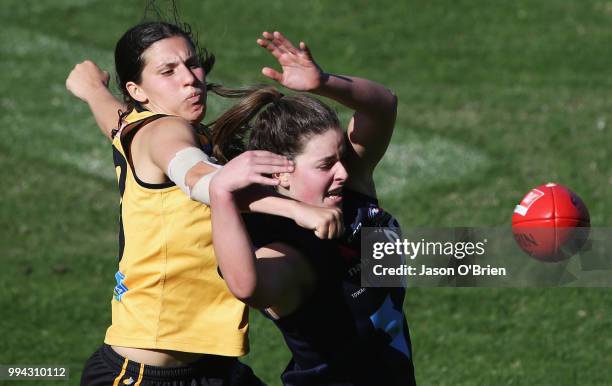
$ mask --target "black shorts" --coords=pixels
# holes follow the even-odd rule
[[[109,345],[103,344],[86,362],[81,379],[81,386],[232,386],[261,386],[265,384],[255,376],[250,367],[240,362],[237,358],[212,355],[207,355],[193,363],[186,366],[176,367],[161,367],[145,365],[127,359],[118,354]]]

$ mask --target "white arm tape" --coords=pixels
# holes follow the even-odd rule
[[[170,179],[186,194],[193,199],[209,205],[210,203],[208,190],[208,186],[214,173],[210,173],[204,176],[194,184],[193,189],[190,189],[185,182],[186,175],[197,163],[202,162],[216,168],[220,168],[220,166],[211,162],[209,157],[200,149],[195,147],[189,147],[179,151],[169,163],[167,174]],[[203,184],[207,185],[205,189],[204,188]]]
[[[205,175],[196,182],[191,190],[191,194],[190,197],[194,200],[198,201],[207,205],[210,205],[210,201],[209,188],[212,178],[219,172],[220,168],[219,166],[214,172],[209,173]]]

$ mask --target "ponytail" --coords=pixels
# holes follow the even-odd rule
[[[215,120],[211,125],[213,140],[213,156],[223,163],[227,162],[244,151],[245,137],[249,128],[249,122],[267,105],[281,99],[284,95],[273,87],[260,87],[249,89],[227,89],[213,84],[210,90],[219,95],[225,97],[244,97],[239,103],[232,107]]]
[[[206,86],[208,92],[211,92],[221,97],[226,98],[243,98],[251,93],[256,89],[250,88],[228,88],[220,84],[214,83],[207,83]]]

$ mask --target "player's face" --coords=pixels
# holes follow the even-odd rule
[[[289,196],[297,200],[314,205],[329,207],[340,206],[342,199],[342,190],[348,176],[342,161],[345,144],[343,132],[338,128],[328,129],[325,133],[316,135],[309,139],[302,152],[294,159],[295,165],[294,172],[283,175],[286,179],[286,183],[281,182]]]
[[[153,112],[179,116],[193,123],[198,123],[204,117],[206,110],[206,92],[205,73],[191,44],[184,37],[176,36],[157,41],[143,52],[144,64],[140,86],[144,100],[144,105]]]

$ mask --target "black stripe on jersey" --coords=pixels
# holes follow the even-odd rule
[[[119,150],[113,145],[113,159],[115,168],[119,167],[120,171],[118,178],[118,181],[120,196],[122,199],[125,190],[125,186],[127,169],[127,163],[125,159]]]
[[[122,203],[120,206],[119,227],[118,248],[118,261],[119,263],[122,259],[123,255],[125,246],[125,239],[123,223],[122,218]]]
[[[125,190],[127,167],[127,163],[125,159],[119,150],[113,145],[113,158],[116,169],[118,166],[119,170],[118,183],[121,200],[119,208],[119,218],[118,257],[118,261],[121,261],[124,252],[125,242],[124,230],[122,218],[122,203],[123,197]]]

